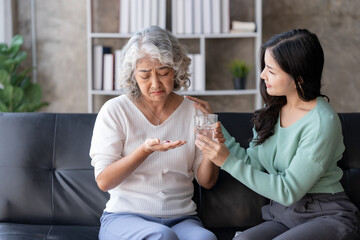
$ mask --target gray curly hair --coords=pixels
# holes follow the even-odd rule
[[[151,26],[135,33],[126,44],[121,51],[119,75],[120,86],[132,97],[137,98],[141,95],[141,93],[136,81],[134,72],[136,67],[137,61],[146,55],[149,55],[153,58],[158,60],[161,64],[166,65],[174,69],[174,85],[173,90],[187,89],[190,84],[189,75],[189,67],[191,60],[187,55],[187,48],[179,42],[177,38],[173,36],[170,32],[157,26]]]

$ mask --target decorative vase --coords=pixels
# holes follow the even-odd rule
[[[243,78],[233,78],[234,88],[235,89],[245,89],[246,85],[246,77],[241,77]]]

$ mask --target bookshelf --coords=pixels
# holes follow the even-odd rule
[[[170,11],[171,24],[167,23],[167,28],[170,27],[175,36],[181,41],[185,41],[189,40],[198,42],[197,51],[203,61],[202,68],[203,74],[201,79],[192,79],[195,81],[203,81],[204,89],[199,90],[177,91],[177,93],[181,95],[202,96],[227,96],[250,95],[254,96],[254,110],[261,107],[261,97],[259,91],[260,68],[258,58],[258,52],[261,46],[262,38],[262,0],[254,0],[254,21],[256,25],[256,31],[252,32],[234,33],[179,33],[176,31],[177,25],[176,13],[174,13],[176,4],[178,0],[171,0],[171,6],[167,5],[167,11]],[[234,89],[208,89],[206,81],[206,70],[207,66],[206,62],[208,41],[216,40],[217,41],[226,41],[226,39],[251,39],[253,42],[254,50],[253,55],[254,61],[253,65],[254,71],[253,77],[247,81],[253,81],[250,88],[236,90]],[[117,96],[124,93],[120,90],[114,90],[110,91],[100,90],[94,90],[93,83],[93,49],[96,43],[96,42],[116,40],[120,40],[124,43],[133,35],[129,33],[103,32],[93,31],[94,19],[92,15],[93,11],[92,6],[94,0],[87,0],[87,72],[88,94],[88,112],[97,112],[94,108],[94,98],[101,96],[105,99]]]

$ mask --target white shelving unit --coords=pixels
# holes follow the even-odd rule
[[[257,109],[261,107],[261,98],[259,90],[260,68],[258,59],[256,58],[259,56],[258,52],[261,46],[262,32],[262,0],[254,0],[255,8],[255,14],[256,32],[246,33],[241,33],[233,34],[235,33],[217,34],[173,34],[179,39],[195,39],[199,40],[200,48],[200,54],[205,64],[206,60],[206,40],[213,39],[233,39],[252,38],[254,41],[255,50],[254,54],[255,64],[255,89],[231,90],[215,90],[193,91],[178,91],[177,94],[200,96],[208,96],[253,95],[255,104],[254,109]],[[92,32],[92,7],[91,0],[87,0],[87,70],[88,92],[88,112],[94,112],[94,96],[98,95],[113,96],[117,96],[124,93],[120,91],[115,91],[93,90],[92,72],[93,40],[96,39],[129,39],[133,34],[107,33],[100,33]],[[204,73],[204,78],[201,80],[205,82],[205,90],[206,88],[206,77]],[[206,67],[204,63],[203,69],[204,72]]]

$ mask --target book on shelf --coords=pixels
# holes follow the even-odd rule
[[[120,73],[120,62],[121,54],[121,50],[115,50],[114,53],[114,57],[115,65],[114,63],[115,68],[114,73],[115,71],[114,80],[114,89],[117,90],[121,90],[119,77]]]
[[[176,6],[177,10],[176,19],[176,33],[179,34],[184,34],[185,32],[185,12],[185,0],[176,0]]]
[[[111,52],[111,47],[109,47],[101,45],[96,45],[95,47],[94,45],[93,56],[93,90],[102,90],[103,88],[103,78],[104,60],[104,54],[112,53]]]
[[[159,0],[150,0],[151,2],[151,24],[149,25],[158,25],[159,21],[158,22],[159,10]]]
[[[158,18],[159,18],[158,22],[158,26],[164,29],[166,29],[166,0],[159,0],[159,14]]]
[[[105,55],[104,53],[104,60],[103,79],[103,90],[110,91],[114,90],[114,54],[110,53],[106,53]]]
[[[177,9],[177,3],[173,0],[171,6],[171,29],[174,34],[178,33],[177,32],[177,14],[178,16]]]
[[[137,0],[131,0],[130,7],[130,33],[133,33],[137,31],[138,30],[138,26],[137,19],[138,21],[137,14],[137,10],[138,12],[137,5]]]
[[[204,63],[203,56],[200,54],[194,54],[193,56],[194,60],[194,64],[193,68],[194,74],[193,78],[194,90],[199,91],[203,91],[205,90],[205,86]]]
[[[143,27],[145,28],[150,26],[151,24],[151,18],[152,8],[152,4],[151,0],[144,0],[143,3]]]
[[[144,4],[143,0],[131,0],[136,2],[137,12],[137,30],[139,30],[143,28],[144,26]],[[150,0],[145,0],[148,1]]]
[[[203,32],[204,34],[208,34],[212,33],[212,1],[210,0],[203,0]]]
[[[221,0],[221,32],[224,33],[229,33],[230,29],[230,0]]]
[[[194,33],[194,29],[193,31],[194,25],[194,4],[193,0],[184,0],[184,19],[185,17],[184,25],[185,25],[184,29],[184,33],[186,34],[190,34]]]
[[[221,33],[221,0],[212,0],[212,8],[211,6],[212,14],[212,33],[218,34]]]
[[[232,21],[232,26],[230,32],[233,33],[253,32],[255,32],[256,28],[256,26],[255,22],[248,22],[236,21]]]
[[[130,0],[120,0],[120,9],[119,13],[120,15],[119,19],[120,23],[119,25],[120,27],[119,32],[123,34],[129,33],[130,31],[130,15],[129,17],[130,11]]]
[[[204,0],[198,0],[194,1],[194,8],[193,13],[194,13],[193,17],[194,25],[194,32],[195,34],[199,34],[203,33],[203,24],[202,22],[203,18],[202,1]]]

